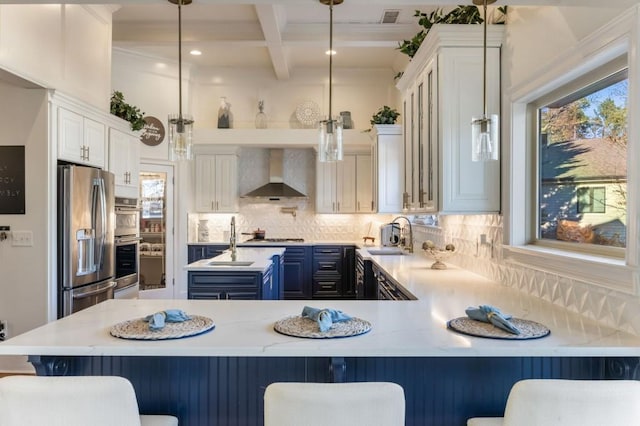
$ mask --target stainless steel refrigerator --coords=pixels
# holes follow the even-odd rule
[[[70,165],[58,165],[58,174],[58,318],[63,317],[113,297],[115,284],[114,239],[115,212],[114,201],[114,174],[95,168]]]

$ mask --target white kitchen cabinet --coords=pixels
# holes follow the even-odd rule
[[[371,154],[358,154],[356,157],[356,162],[355,166],[356,174],[355,180],[357,184],[356,193],[356,213],[375,213],[373,169],[372,158]]]
[[[316,213],[361,213],[372,212],[373,196],[371,166],[371,155],[368,151],[361,153],[345,153],[343,161],[333,162],[316,162]]]
[[[404,189],[404,155],[403,134],[401,125],[374,125],[372,133],[374,138],[374,191],[376,200],[377,212],[382,213],[400,213],[402,210],[402,196]]]
[[[207,153],[201,153],[195,155],[195,207],[198,212],[233,213],[238,211],[238,173],[237,169],[238,159],[237,154],[233,153],[221,153],[217,154]]]
[[[57,119],[58,132],[57,133],[58,159],[101,168],[105,168],[106,164],[106,128],[105,124],[85,116],[80,112],[76,112],[61,106],[57,106]]]
[[[471,162],[471,118],[483,112],[483,45],[482,27],[474,25],[434,25],[405,71],[397,86],[403,94],[404,136],[404,189],[405,207],[409,213],[434,212],[445,214],[494,213],[500,212],[500,162]],[[487,52],[487,99],[489,113],[500,113],[500,52],[504,27],[496,25],[488,27]]]
[[[128,133],[110,126],[109,131],[109,165],[108,170],[115,174],[115,195],[123,197],[138,198],[139,194],[139,175],[140,139],[135,133]]]

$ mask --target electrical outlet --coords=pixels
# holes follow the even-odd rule
[[[8,339],[8,333],[7,322],[4,320],[0,320],[0,341],[4,341],[4,340]]]
[[[33,231],[12,231],[12,246],[33,246]]]

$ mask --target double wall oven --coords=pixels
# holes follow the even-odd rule
[[[115,197],[115,276],[116,286],[114,290],[114,298],[118,299],[131,298],[137,298],[139,291],[139,246],[140,242],[139,223],[140,210],[138,204],[138,200],[134,198]]]

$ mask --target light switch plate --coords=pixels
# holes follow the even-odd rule
[[[12,231],[12,246],[33,246],[33,231]]]

